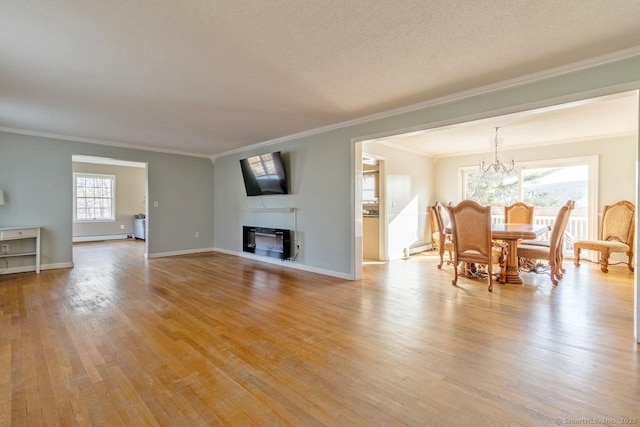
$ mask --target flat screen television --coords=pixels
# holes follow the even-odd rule
[[[247,196],[273,195],[276,194],[288,194],[288,183],[281,152],[274,152],[242,159],[241,158],[240,163]]]

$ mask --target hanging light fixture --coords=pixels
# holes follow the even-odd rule
[[[479,168],[482,173],[486,173],[492,171],[496,173],[503,172],[510,172],[515,168],[515,164],[513,159],[511,160],[510,165],[501,162],[498,157],[498,146],[502,145],[503,141],[503,138],[499,137],[498,134],[499,127],[495,127],[495,136],[491,138],[491,142],[494,148],[494,162],[490,164],[485,164],[484,159],[480,164]]]

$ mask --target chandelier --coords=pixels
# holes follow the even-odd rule
[[[484,159],[480,164],[479,168],[482,173],[486,173],[492,171],[496,173],[503,172],[509,172],[513,170],[515,166],[513,158],[509,165],[504,163],[499,160],[498,155],[498,146],[503,145],[503,138],[499,137],[498,134],[499,127],[495,127],[495,136],[490,140],[494,148],[494,162],[489,164],[485,164]]]

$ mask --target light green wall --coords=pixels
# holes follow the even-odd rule
[[[514,87],[415,110],[308,136],[299,137],[217,159],[214,165],[207,159],[6,133],[0,133],[0,187],[6,191],[8,203],[0,208],[0,225],[43,224],[43,264],[52,264],[71,261],[71,156],[75,154],[107,157],[148,163],[149,202],[158,201],[159,208],[149,207],[149,253],[154,254],[204,248],[212,246],[229,251],[241,252],[241,228],[242,224],[293,227],[296,221],[302,251],[295,262],[307,268],[349,277],[354,275],[357,263],[353,257],[355,250],[354,229],[355,156],[354,141],[411,129],[432,127],[568,101],[640,87],[640,56]],[[238,160],[250,154],[282,150],[288,157],[292,195],[250,198],[245,196]],[[297,207],[297,214],[252,212],[249,208],[264,207]],[[200,239],[193,237],[196,231],[200,231]]]
[[[115,175],[116,211],[116,220],[107,222],[100,221],[96,222],[74,222],[72,228],[73,236],[77,237],[133,234],[133,215],[140,213],[145,213],[146,172],[144,168],[90,163],[72,162],[73,173],[83,173]]]
[[[149,233],[148,246],[150,255],[179,251],[185,251],[211,247],[213,243],[213,198],[211,185],[213,165],[209,159],[123,148],[0,132],[0,188],[4,189],[7,196],[7,203],[0,207],[0,225],[42,225],[42,265],[52,265],[72,262],[72,155],[88,155],[148,163],[149,200],[158,202],[158,208],[149,207]],[[200,232],[200,239],[194,238],[196,230]]]
[[[318,135],[287,143],[278,144],[277,149],[270,146],[216,159],[214,167],[213,193],[216,207],[214,217],[215,247],[234,252],[242,252],[242,225],[249,225],[294,229],[297,221],[297,238],[300,242],[301,250],[295,262],[321,271],[325,270],[342,272],[350,270],[350,247],[344,245],[345,238],[348,242],[351,231],[349,221],[344,220],[344,210],[350,211],[351,200],[350,183],[351,160],[349,144],[342,143],[347,136],[338,131],[326,135]],[[251,197],[246,196],[240,169],[239,159],[272,151],[281,151],[288,166],[290,195],[275,195]],[[296,213],[268,212],[253,212],[252,208],[296,207]]]
[[[297,262],[306,266],[353,277],[357,277],[358,262],[354,257],[356,241],[353,215],[355,184],[353,171],[356,160],[353,142],[413,129],[434,127],[587,98],[640,87],[640,56],[520,85],[512,88],[486,93],[340,128],[309,136],[302,136],[239,154],[224,156],[216,160],[214,171],[214,190],[215,212],[214,223],[216,248],[231,251],[241,251],[240,225],[247,220],[246,208],[262,202],[245,197],[237,159],[253,154],[280,150],[291,153],[292,183],[295,195],[285,196],[278,203],[300,208],[298,227],[303,239],[303,249]],[[261,214],[260,218],[253,221],[276,221],[267,218],[267,214]],[[275,200],[268,197],[262,197],[265,204],[275,204]],[[436,173],[438,184],[442,180]]]

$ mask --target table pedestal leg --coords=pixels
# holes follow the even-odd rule
[[[517,239],[513,240],[505,240],[509,247],[506,265],[506,283],[511,284],[524,284],[520,277],[518,268],[517,245]]]

